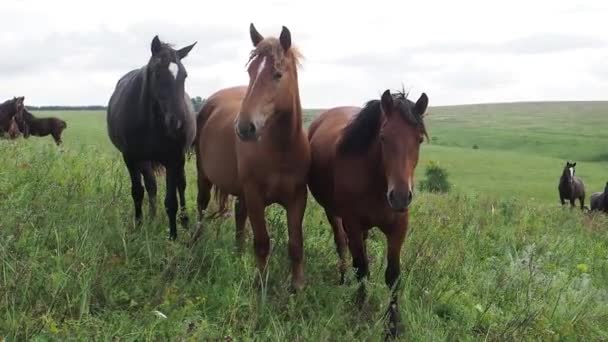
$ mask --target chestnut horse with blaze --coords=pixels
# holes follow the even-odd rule
[[[228,194],[235,196],[236,241],[239,247],[243,245],[245,221],[249,218],[253,232],[255,255],[258,269],[264,275],[270,250],[270,242],[264,215],[265,208],[272,203],[278,203],[286,209],[289,239],[288,250],[291,261],[292,285],[295,290],[301,289],[304,285],[302,223],[307,200],[307,178],[310,162],[309,142],[302,126],[302,112],[299,94],[297,68],[300,54],[291,44],[291,35],[289,30],[283,26],[279,39],[272,37],[263,38],[251,23],[250,36],[254,47],[248,63],[249,85],[219,90],[209,97],[198,116],[196,149],[198,177],[198,204],[200,219],[208,206],[212,186],[218,192],[220,207],[225,206]]]
[[[311,125],[309,129],[312,162],[309,180],[309,187],[314,197],[324,209],[334,233],[334,238],[340,259],[341,282],[343,282],[346,265],[345,250],[347,243],[352,255],[353,265],[357,270],[357,277],[360,281],[369,274],[365,240],[369,229],[378,226],[387,238],[387,268],[385,274],[386,284],[393,289],[389,310],[392,322],[398,322],[396,286],[400,271],[400,253],[408,228],[408,208],[413,199],[414,173],[418,160],[420,146],[427,134],[423,119],[428,103],[428,97],[424,93],[415,104],[402,93],[392,94],[387,89],[379,100],[369,101],[364,108],[352,107],[342,107],[331,109],[321,114]]]

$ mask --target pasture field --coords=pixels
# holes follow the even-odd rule
[[[135,228],[126,166],[107,138],[103,112],[37,112],[39,116],[58,115],[68,122],[61,149],[55,147],[50,137],[0,142],[0,340],[116,339],[121,340],[382,340],[384,315],[389,293],[384,284],[384,235],[373,229],[368,244],[371,274],[367,283],[368,297],[360,311],[354,303],[358,285],[351,270],[344,286],[338,286],[337,258],[331,230],[319,206],[310,197],[304,223],[306,288],[296,295],[289,292],[286,221],[283,210],[273,205],[266,214],[273,245],[269,276],[258,289],[249,232],[246,251],[239,255],[235,250],[233,218],[205,221],[203,238],[191,247],[187,244],[196,228],[178,229],[178,241],[168,242],[166,218],[160,204],[157,219]],[[608,179],[608,157],[605,147],[608,140],[608,102],[481,105],[431,108],[427,123],[433,141],[422,149],[417,178],[423,177],[424,166],[432,160],[447,168],[455,190],[449,195],[418,193],[411,210],[411,231],[403,250],[400,298],[404,340],[417,341],[445,340],[608,340],[608,218],[558,207],[557,181],[566,158],[578,161],[577,172],[586,181],[588,193],[599,190]],[[193,158],[187,165],[189,214],[195,221],[196,175]],[[308,122],[316,111],[307,111]]]

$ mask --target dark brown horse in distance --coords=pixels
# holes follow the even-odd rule
[[[177,195],[178,191],[182,209],[181,219],[182,225],[187,226],[186,204],[185,199],[186,179],[184,167],[186,151],[191,147],[195,137],[196,129],[195,115],[190,98],[185,91],[185,83],[187,72],[181,60],[186,57],[196,43],[178,50],[162,42],[155,35],[151,44],[151,57],[145,66],[131,71],[119,80],[108,104],[107,115],[108,134],[112,142],[121,153],[128,169],[131,181],[131,192],[135,209],[135,218],[138,223],[142,221],[142,203],[145,192],[141,182],[143,177],[149,200],[151,217],[155,214],[157,189],[153,166],[160,164],[166,169],[166,190],[165,205],[169,223],[170,239],[177,239],[176,218],[178,208]]]
[[[575,171],[576,162],[572,163],[568,160],[562,172],[559,183],[558,187],[561,204],[564,205],[567,199],[573,208],[575,205],[575,201],[577,198],[580,202],[581,209],[584,209],[585,195],[585,187],[583,181],[579,177],[575,176],[576,170]]]
[[[24,97],[13,97],[15,98],[6,101],[0,104],[0,133],[9,132],[11,126],[15,123],[19,124],[22,120],[22,114],[25,107],[24,104]]]
[[[315,119],[309,129],[312,160],[309,185],[312,194],[324,209],[334,233],[334,238],[340,259],[341,282],[344,282],[345,262],[345,249],[348,244],[359,281],[369,275],[366,241],[368,230],[378,226],[387,238],[387,265],[384,282],[393,290],[389,309],[392,334],[396,334],[399,319],[396,290],[400,273],[400,252],[407,233],[409,221],[409,206],[413,199],[414,172],[418,162],[420,145],[427,134],[423,119],[428,103],[427,95],[423,93],[415,104],[402,93],[391,94],[387,89],[379,100],[369,101],[363,108],[353,107],[340,107],[328,110]]]
[[[590,198],[590,209],[593,211],[601,211],[605,213],[608,213],[608,181],[605,186],[605,188],[603,192],[597,192],[592,194]]]
[[[51,135],[58,146],[62,143],[61,137],[63,130],[67,129],[67,124],[65,121],[55,117],[41,118],[36,117],[25,108],[23,111],[23,119],[21,123],[18,122],[19,129],[24,136],[24,138],[28,138],[30,136],[45,137],[43,136]]]
[[[291,261],[292,287],[297,290],[304,286],[302,222],[307,200],[307,190],[306,186],[310,160],[309,143],[302,126],[302,111],[299,94],[297,69],[299,53],[291,44],[291,35],[289,30],[283,26],[279,39],[272,37],[265,38],[250,24],[250,35],[254,48],[251,53],[248,65],[249,85],[223,89],[210,96],[200,112],[197,121],[197,137],[196,147],[198,178],[198,205],[200,218],[208,207],[212,186],[218,191],[221,205],[225,205],[228,194],[235,196],[236,239],[239,246],[243,244],[245,223],[248,216],[253,230],[255,255],[259,271],[264,275],[271,247],[264,214],[265,208],[272,203],[278,203],[286,208],[289,240],[288,250]]]

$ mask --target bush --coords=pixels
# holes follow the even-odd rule
[[[479,149],[479,147],[476,143],[475,145],[474,143],[473,148],[475,150]]]
[[[446,169],[442,168],[439,164],[435,162],[431,162],[425,169],[425,178],[420,183],[420,187],[422,191],[425,191],[439,193],[446,193],[450,191],[451,185],[448,180],[448,173]]]

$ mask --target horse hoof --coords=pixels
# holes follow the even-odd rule
[[[367,296],[365,285],[361,284],[358,289],[356,293],[356,303],[359,309],[362,309],[363,305],[364,304],[366,299],[366,294]]]
[[[294,293],[301,292],[303,289],[305,285],[304,282],[304,280],[300,279],[298,280],[293,280],[291,284],[291,288],[290,289],[292,293]]]
[[[400,335],[401,327],[400,328],[401,320],[399,310],[397,304],[393,301],[389,306],[387,311],[388,319],[387,339],[392,339],[396,338]]]
[[[170,241],[174,241],[177,240],[177,234],[175,233],[170,233],[169,235],[169,239]]]
[[[180,223],[184,229],[188,229],[189,227],[189,218],[186,214],[182,214],[179,219],[180,221]]]
[[[345,283],[345,273],[343,272],[341,272],[340,277],[339,285],[344,285]]]

